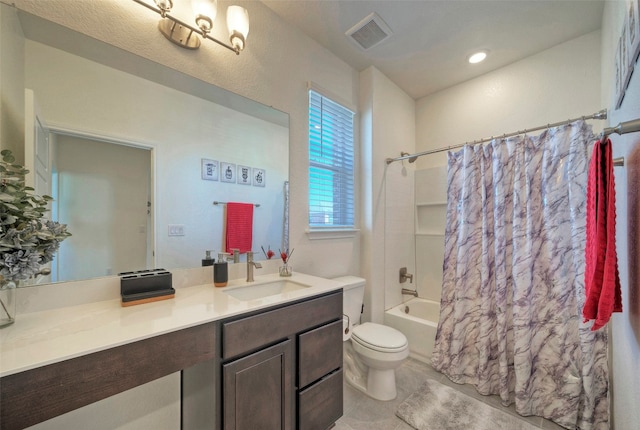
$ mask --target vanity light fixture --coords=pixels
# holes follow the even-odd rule
[[[485,60],[487,56],[487,51],[478,51],[468,57],[468,62],[472,64],[475,64],[481,62]]]
[[[198,49],[201,43],[200,38],[208,39],[238,54],[245,48],[249,27],[248,11],[244,8],[239,6],[229,6],[227,10],[227,25],[230,37],[230,45],[209,35],[217,13],[217,0],[191,0],[195,23],[197,27],[192,26],[175,17],[170,14],[173,7],[173,0],[154,0],[156,7],[142,0],[132,0],[159,14],[162,18],[158,24],[159,31],[172,42],[187,49]]]

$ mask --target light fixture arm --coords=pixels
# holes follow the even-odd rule
[[[210,36],[198,28],[192,26],[173,16],[167,11],[161,9],[149,4],[142,0],[132,0],[135,2],[153,11],[158,14],[162,17],[182,26],[199,35],[203,38],[208,39],[236,53],[239,56],[240,50],[235,48],[230,45]]]

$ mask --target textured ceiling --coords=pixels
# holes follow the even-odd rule
[[[416,0],[412,1],[398,0],[263,0],[265,4],[286,21],[294,25],[358,71],[373,65],[415,99],[470,79],[600,28],[604,0],[507,0],[503,1],[485,0],[464,1],[460,0]],[[344,34],[372,12],[376,12],[393,31],[392,37],[366,51],[362,50]],[[466,60],[469,54],[480,49],[488,50],[490,54],[485,62],[471,66]]]

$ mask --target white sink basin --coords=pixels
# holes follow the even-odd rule
[[[303,284],[287,280],[279,280],[270,282],[233,288],[223,291],[227,294],[237,299],[244,301],[248,301],[290,292],[310,287],[310,285]]]

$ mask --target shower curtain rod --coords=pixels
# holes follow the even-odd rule
[[[477,144],[491,141],[495,138],[505,138],[519,135],[572,123],[578,120],[585,120],[596,119],[603,120],[607,119],[607,110],[603,109],[596,113],[589,115],[549,124],[519,131],[468,142],[461,144],[425,151],[413,154],[403,155],[399,157],[386,159],[386,164],[390,164],[393,162],[413,158],[412,162],[418,157],[451,150],[463,147],[469,144]],[[621,131],[630,129],[628,127],[624,127],[622,123],[615,127],[605,129],[603,133],[603,137],[613,133],[621,134],[633,131],[640,131],[640,119],[628,123],[636,123],[637,130]]]

